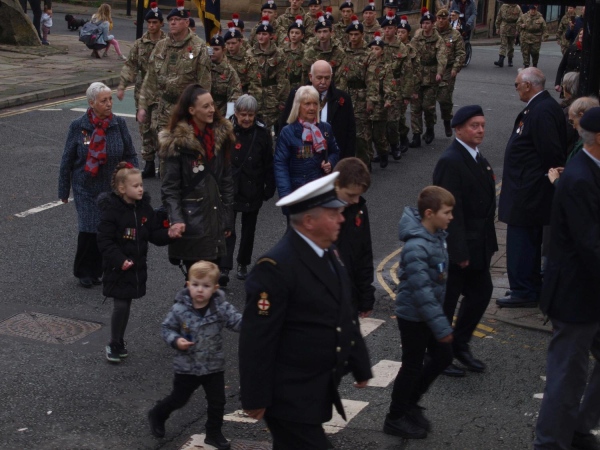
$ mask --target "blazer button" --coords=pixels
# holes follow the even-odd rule
[[[341,327],[338,327],[336,328],[337,332],[341,332],[342,331]]]
[[[356,321],[354,320],[352,320],[352,322],[355,326],[356,325]]]
[[[351,346],[354,346],[355,345],[355,341],[351,341]]]
[[[341,347],[337,347],[336,350],[337,352],[341,352]]]
[[[344,366],[347,366],[348,365],[348,361],[344,361]]]
[[[252,160],[252,157],[248,157],[248,160]]]
[[[332,371],[334,374],[336,372],[336,368],[333,368]]]

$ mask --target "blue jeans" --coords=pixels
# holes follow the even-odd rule
[[[542,282],[541,273],[541,258],[543,231],[543,227],[521,227],[508,225],[506,242],[507,248],[507,268],[510,287],[513,297],[524,299],[529,299],[537,301],[540,294]]]

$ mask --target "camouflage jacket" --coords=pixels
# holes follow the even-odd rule
[[[282,46],[284,54],[289,82],[291,87],[296,87],[301,85],[302,81],[302,64],[305,48],[304,44],[300,43],[297,49],[291,49],[289,41]]]
[[[209,306],[204,316],[200,315],[193,305],[188,289],[186,288],[178,293],[175,298],[175,302],[161,326],[162,337],[166,343],[178,351],[174,359],[174,369],[175,373],[200,376],[225,371],[225,362],[222,332],[224,327],[238,333],[241,329],[242,315],[227,301],[223,290],[217,290],[210,300]],[[187,350],[183,351],[178,349],[176,343],[180,337],[196,343]]]
[[[333,71],[333,79],[337,81],[339,68],[344,66],[345,62],[345,53],[339,41],[332,39],[330,49],[324,52],[320,47],[318,41],[313,45],[306,44],[303,61],[303,84],[308,83],[308,74],[313,63],[319,60],[325,60],[331,64]]]
[[[345,47],[349,45],[349,38],[347,33],[346,32],[347,25],[344,24],[342,20],[339,22],[334,24],[333,27],[333,34],[339,42],[341,42],[343,47]]]
[[[260,104],[258,108],[273,112],[280,105],[285,105],[290,90],[290,86],[287,74],[287,67],[284,52],[271,41],[270,49],[265,52],[261,48],[257,42],[251,50],[251,55],[257,60],[259,76],[261,80],[263,99],[262,108]]]
[[[413,78],[413,93],[418,93],[421,83],[421,78],[422,68],[419,55],[414,47],[411,43],[406,44],[409,51],[409,57],[411,62]]]
[[[375,32],[380,31],[383,37],[383,30],[380,24],[376,21],[375,21],[373,25],[369,26],[367,26],[363,21],[364,33],[365,33],[364,38],[366,43],[369,44],[372,40],[373,42]]]
[[[242,86],[242,90],[244,94],[248,94],[254,97],[260,106],[262,100],[262,89],[256,60],[249,52],[243,52],[243,48],[240,48],[240,53],[235,56],[226,53],[229,64],[234,68],[238,75]]]
[[[517,20],[522,16],[522,11],[519,5],[507,4],[503,4],[500,9],[497,15],[495,25],[498,33],[501,35],[515,36],[517,32]]]
[[[532,16],[529,12],[522,15],[517,22],[519,31],[521,36],[521,42],[532,44],[531,43],[541,42],[542,39],[547,39],[548,37],[547,25],[542,15],[538,12]],[[524,29],[520,26],[524,24]]]
[[[460,32],[449,27],[443,31],[436,29],[444,41],[446,49],[447,63],[445,72],[442,80],[447,81],[450,79],[452,70],[459,72],[463,66],[466,57],[465,44]]]
[[[248,49],[252,49],[258,42],[256,38],[256,33],[257,29],[260,24],[260,23],[255,26],[251,32],[248,42],[249,44]],[[271,24],[273,26],[274,32],[271,36],[271,43],[277,46],[278,40],[278,30],[275,22]],[[287,34],[287,29],[286,32]]]
[[[393,77],[390,65],[386,62],[384,57],[378,61],[372,54],[369,61],[367,73],[367,101],[368,105],[372,105],[374,109],[369,115],[370,121],[387,121],[388,115],[388,110],[384,107],[385,103],[393,104],[397,99],[397,91],[396,82]]]
[[[420,59],[421,67],[420,85],[423,86],[437,85],[436,76],[438,74],[442,76],[446,68],[447,63],[446,46],[443,39],[435,29],[432,35],[428,37],[423,34],[422,29],[418,29],[411,42],[418,54]]]
[[[367,75],[369,64],[371,60],[371,52],[363,41],[363,46],[357,49],[348,47],[344,49],[346,56],[344,66],[340,68],[340,75],[336,87],[341,90],[347,92],[351,97],[355,115],[366,114],[367,94]]]
[[[305,41],[314,35],[315,22],[307,12],[302,7],[299,14],[292,14],[291,8],[287,7],[285,13],[278,17],[274,25],[276,32],[278,45],[282,45],[287,39],[288,29],[291,24],[295,22],[297,15],[301,15],[303,18],[303,24],[305,28]]]
[[[391,68],[393,77],[394,77],[398,91],[398,99],[410,99],[410,98],[414,91],[413,69],[409,55],[409,48],[398,39],[396,39],[393,43],[386,43],[384,50],[384,55]]]
[[[147,71],[148,60],[158,41],[165,39],[166,35],[161,29],[159,39],[155,41],[151,40],[147,31],[140,39],[136,40],[121,71],[118,89],[125,89],[129,83],[135,81],[134,98],[137,109],[139,99],[140,91],[143,81]]]
[[[571,17],[576,17],[576,11],[572,15],[566,14],[563,16],[559,24],[556,34],[557,38],[560,42],[561,47],[568,47],[570,43],[568,39],[566,39],[566,31],[570,29],[570,23]]]
[[[176,42],[170,36],[158,42],[149,59],[148,70],[141,88],[139,102],[139,109],[147,109],[150,104],[163,103],[168,107],[162,108],[166,111],[177,102],[182,92],[188,85],[196,83],[210,91],[211,87],[210,61],[205,41],[190,31],[182,41]]]
[[[225,56],[219,64],[211,62],[211,68],[212,84],[211,93],[216,107],[224,118],[227,110],[227,103],[231,102],[235,103],[242,94],[242,86],[238,75],[233,67],[229,63]]]

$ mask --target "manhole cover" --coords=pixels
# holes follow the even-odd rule
[[[71,344],[100,329],[101,325],[97,323],[75,320],[48,314],[33,312],[23,312],[12,317],[0,323],[0,334],[12,336],[24,337],[53,344]]]

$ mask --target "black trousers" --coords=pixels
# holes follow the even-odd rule
[[[74,264],[74,276],[78,278],[90,277],[91,278],[101,278],[102,274],[102,256],[98,248],[96,239],[97,237],[96,233],[89,233],[79,232],[77,249]]]
[[[40,31],[41,23],[42,10],[41,5],[41,0],[19,0],[24,12],[27,13],[27,1],[29,1],[33,14],[33,23],[34,27],[38,33],[41,40],[42,36]]]
[[[453,361],[453,352],[451,344],[444,344],[437,341],[427,324],[423,322],[413,322],[398,318],[398,325],[400,330],[402,346],[402,366],[394,383],[390,408],[390,414],[397,417],[403,416],[411,405],[417,404],[433,382]],[[426,351],[430,357],[423,363]]]
[[[241,236],[237,259],[237,263],[241,265],[249,265],[251,261],[254,243],[256,227],[259,210],[246,212],[234,212],[234,225],[231,231],[231,235],[226,239],[227,251],[227,256],[221,261],[221,268],[227,270],[233,269],[233,258],[235,247],[236,239],[235,224],[237,219],[237,215],[241,213]]]
[[[520,227],[508,225],[506,242],[507,246],[507,269],[510,287],[513,297],[524,299],[537,300],[540,294],[542,284],[541,271],[541,259],[543,235],[543,227]]]
[[[273,438],[273,450],[325,450],[333,448],[326,437],[323,427],[319,424],[309,424],[294,422],[278,419],[265,415],[264,417]]]
[[[455,351],[468,351],[468,345],[472,335],[486,310],[491,298],[493,286],[489,269],[475,270],[469,268],[461,269],[457,264],[450,264],[449,268],[444,305],[444,311],[450,324],[452,323],[459,297],[463,294],[463,297],[454,328],[454,338],[453,347]]]
[[[224,371],[201,376],[174,373],[173,390],[170,395],[158,403],[154,408],[154,412],[159,420],[166,421],[172,412],[185,406],[195,391],[202,385],[207,403],[207,414],[206,429],[207,433],[218,431],[222,428],[225,403],[226,403],[225,394]]]
[[[114,298],[113,307],[113,311],[111,319],[111,344],[118,344],[123,342],[125,331],[128,323],[132,299],[126,299]]]

